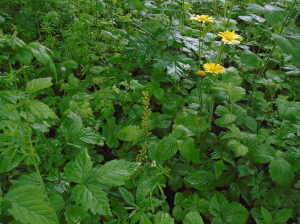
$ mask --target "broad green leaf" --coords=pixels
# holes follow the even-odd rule
[[[224,115],[220,118],[216,120],[215,119],[215,124],[221,127],[224,127],[229,124],[235,122],[236,118],[236,116],[232,114],[226,114]]]
[[[192,5],[191,3],[184,3],[184,8],[186,11],[189,10]]]
[[[113,160],[106,163],[97,170],[96,175],[98,181],[102,184],[112,186],[117,186],[124,185],[126,180],[130,179],[130,176],[133,174],[135,165],[133,163],[123,160]]]
[[[89,144],[96,144],[100,146],[102,146],[104,145],[104,141],[102,140],[106,139],[97,132],[90,127],[88,127],[83,129],[82,129],[78,132],[72,136],[73,141],[69,142],[75,144],[77,144],[75,143],[79,141],[78,140],[82,141]]]
[[[50,224],[59,224],[58,220],[54,210],[52,209],[50,204],[46,200],[46,196],[42,194],[41,190],[39,187],[31,185],[26,185],[16,188],[12,189],[5,195],[5,199],[11,202],[12,208],[8,211],[14,218],[16,220],[22,223],[27,224],[37,223]]]
[[[152,224],[152,223],[146,214],[142,213],[139,221],[141,221],[138,223],[143,224]]]
[[[176,119],[175,125],[182,125],[188,129],[191,133],[193,135],[197,135],[205,131],[208,127],[207,120],[205,117],[201,117],[197,115],[198,112],[194,110],[188,109],[188,110],[181,112],[179,116]]]
[[[235,152],[235,156],[237,157],[239,156],[243,156],[247,154],[249,150],[247,150],[249,149],[238,141],[236,140],[230,140],[227,145],[229,149],[233,150]]]
[[[52,205],[52,206],[56,212],[58,212],[62,209],[64,208],[65,204],[63,197],[59,194],[51,194],[50,196],[49,194],[49,199]]]
[[[26,83],[26,90],[28,93],[32,93],[49,87],[52,86],[52,79],[53,78],[50,77],[46,78],[34,79]]]
[[[0,14],[0,23],[1,23],[5,22],[5,20]]]
[[[10,181],[13,185],[12,184],[11,189],[18,188],[18,187],[28,185],[32,185],[40,187],[42,190],[40,180],[38,174],[35,172],[31,172],[33,173],[24,173],[16,180],[10,180]]]
[[[88,212],[84,210],[82,206],[74,205],[70,205],[65,208],[65,216],[66,220],[68,223],[77,224],[77,223],[85,220],[89,218],[90,218],[90,216]]]
[[[235,182],[231,184],[229,189],[229,193],[230,197],[233,201],[239,201],[241,192],[240,187],[238,184],[238,183]]]
[[[289,209],[285,208],[283,209],[278,212],[277,212],[275,220],[275,222],[284,223],[286,223],[292,215],[292,210],[294,209]]]
[[[107,194],[98,186],[91,184],[82,185],[78,183],[72,191],[72,193],[71,198],[76,201],[76,203],[81,205],[84,209],[86,212],[89,208],[93,214],[97,213],[101,215],[109,215],[111,214],[109,206],[109,201],[107,197]]]
[[[300,60],[300,56],[299,58],[300,52],[300,47],[299,49],[300,41],[300,36],[283,36],[273,33],[272,32],[272,36],[275,42],[283,51],[285,53],[289,55],[292,55],[294,62],[298,64],[299,66]]]
[[[256,119],[252,118],[254,117],[249,116],[248,115],[244,121],[245,126],[255,133],[257,133],[257,123]]]
[[[130,205],[135,205],[134,201],[134,197],[132,193],[126,189],[122,187],[119,187],[119,190],[124,200]]]
[[[300,115],[299,117],[300,109],[300,102],[292,101],[288,101],[286,96],[282,96],[280,95],[276,100],[276,104],[278,108],[279,117],[282,119],[285,119],[293,121],[300,121]]]
[[[26,157],[26,155],[21,155],[23,154],[19,153],[17,149],[13,150],[11,150],[6,153],[7,154],[2,153],[0,156],[0,173],[6,173],[18,166]]]
[[[236,68],[232,67],[230,67],[225,69],[224,68],[224,72],[220,74],[221,79],[223,83],[228,83],[228,85],[231,81],[232,82],[237,86],[239,86],[241,84],[242,80],[242,78],[240,77],[238,72]]]
[[[119,220],[125,219],[128,215],[127,211],[124,207],[122,203],[121,204],[120,200],[117,199],[113,197],[111,199],[111,203],[113,214],[114,212],[117,216]]]
[[[93,66],[90,70],[91,73],[95,75],[98,75],[104,71],[106,70],[102,67],[100,66]]]
[[[51,72],[53,72],[55,76],[55,77],[57,81],[57,74],[55,66],[49,54],[49,53],[52,54],[51,50],[44,46],[36,42],[31,42],[33,43],[28,44],[28,48],[29,48],[32,54],[37,60],[38,61],[42,63],[46,66],[50,68]]]
[[[294,178],[294,172],[293,167],[286,159],[286,155],[280,151],[277,151],[276,153],[276,157],[270,162],[269,169],[270,175],[272,179],[276,184],[277,185],[282,187],[286,187],[290,186]]]
[[[77,61],[76,63],[74,60],[67,60],[69,61],[64,61],[63,64],[65,68],[70,69],[77,69],[78,67]]]
[[[245,95],[245,89],[241,87],[237,87],[233,84],[235,83],[231,83],[229,84],[230,88],[230,89],[228,93],[229,93],[231,100],[231,101],[236,102],[242,100]]]
[[[261,145],[260,145],[255,148],[251,150],[250,151],[248,155],[252,160],[258,163],[267,163],[274,159],[276,155],[276,152],[274,148],[270,146],[264,145],[265,144]]]
[[[162,211],[159,211],[155,216],[154,220],[154,224],[174,224],[174,220],[169,214]]]
[[[257,54],[255,54],[250,51],[244,51],[241,56],[241,61],[248,66],[257,67],[259,66],[259,60],[257,56],[255,55]]]
[[[223,171],[225,168],[225,166],[222,160],[219,160],[218,162],[213,165],[214,170],[215,172],[216,180],[218,180],[218,179],[223,172]]]
[[[118,133],[117,137],[122,140],[125,141],[135,141],[142,137],[145,131],[138,126],[132,125],[129,126],[125,127]]]
[[[272,217],[271,213],[261,206],[261,211],[265,222],[270,223],[270,224],[274,223]]]
[[[199,213],[193,210],[194,211],[192,211],[187,214],[186,215],[183,221],[183,224],[204,224],[203,220]]]
[[[76,158],[75,161],[72,161],[67,164],[66,165],[64,169],[65,170],[65,174],[67,178],[70,182],[80,183],[81,184],[85,184],[89,179],[92,172],[93,162],[92,162],[87,149],[83,149]]]
[[[164,137],[160,143],[158,145],[158,151],[159,159],[162,160],[166,160],[172,158],[176,153],[178,149],[177,138],[171,134],[168,136]]]
[[[241,224],[246,223],[249,213],[247,209],[240,204],[236,202],[228,203],[227,199],[222,195],[220,193],[216,193],[211,200],[210,209],[211,214],[215,216],[212,220],[212,224]]]
[[[184,181],[191,185],[198,190],[202,191],[206,191],[211,190],[215,188],[215,176],[214,172],[210,171],[197,171],[188,176],[187,175],[184,179]]]
[[[50,118],[59,119],[57,115],[49,108],[49,106],[37,100],[30,100],[28,104],[29,108],[33,114],[39,118],[43,118],[42,119],[46,118]]]
[[[195,147],[194,140],[194,139],[189,137],[185,137],[177,140],[178,148],[183,158],[189,161],[191,161],[195,163],[199,163],[200,161],[200,151],[199,149]]]

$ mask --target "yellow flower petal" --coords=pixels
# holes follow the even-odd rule
[[[223,68],[225,68],[221,66],[221,65],[210,62],[211,63],[207,63],[203,65],[203,66],[205,70],[205,72],[210,73],[215,73],[217,74],[222,73],[224,72]]]
[[[206,73],[203,71],[197,71],[196,74],[200,76],[205,76]]]
[[[235,43],[240,43],[241,40],[238,40],[242,38],[240,35],[236,34],[235,35],[235,30],[234,30],[231,32],[227,30],[224,32],[219,32],[218,36],[222,37],[222,42],[227,42],[231,44],[237,42]]]

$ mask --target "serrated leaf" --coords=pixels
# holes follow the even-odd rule
[[[284,223],[286,223],[292,215],[292,213],[293,209],[289,209],[285,208],[283,209],[278,212],[277,212],[275,220],[275,222]]]
[[[58,220],[54,210],[53,210],[48,202],[46,202],[46,196],[42,194],[41,190],[39,187],[31,185],[25,185],[17,188],[11,189],[5,196],[6,199],[12,203],[12,207],[9,212],[14,218],[16,220],[22,223],[27,224],[37,223],[50,224],[59,224]]]
[[[286,159],[286,155],[280,151],[277,151],[276,156],[270,163],[269,167],[270,175],[272,179],[276,184],[277,185],[283,187],[288,187],[292,182],[294,178],[294,171],[292,166]]]
[[[218,180],[218,179],[223,172],[223,171],[225,168],[225,166],[222,160],[219,160],[218,162],[213,165],[214,170],[215,172],[216,180]]]
[[[11,150],[4,154],[3,152],[0,156],[0,173],[6,173],[18,166],[26,157],[26,155],[21,155],[23,154],[19,153],[17,149],[13,150]]]
[[[276,152],[274,148],[270,146],[264,145],[260,145],[255,148],[251,150],[250,151],[248,155],[252,160],[258,163],[267,163],[274,159],[275,155],[276,157]]]
[[[64,169],[65,170],[65,174],[67,178],[70,182],[81,183],[79,184],[84,184],[88,181],[90,176],[92,172],[93,162],[92,163],[90,156],[88,155],[88,151],[87,149],[83,149],[76,158],[75,161],[72,161],[67,164],[66,165]]]
[[[224,68],[224,72],[220,74],[221,79],[223,83],[228,83],[228,85],[231,81],[232,82],[237,86],[239,86],[241,84],[242,80],[242,78],[240,77],[238,72],[236,68],[232,67],[230,67],[225,69]]]
[[[227,145],[229,149],[233,150],[234,151],[236,156],[238,157],[239,156],[243,156],[247,154],[249,150],[248,149],[248,148],[236,140],[232,140],[230,141],[229,141]]]
[[[168,136],[164,137],[162,141],[158,144],[158,151],[159,159],[162,160],[166,160],[172,158],[176,153],[178,149],[177,138],[171,134]]]
[[[46,78],[34,79],[26,83],[26,90],[28,93],[32,93],[49,87],[52,86],[52,79],[53,78],[50,77]]]
[[[98,169],[96,173],[97,179],[101,184],[112,186],[117,186],[124,185],[126,180],[130,179],[130,177],[133,173],[134,167],[135,167],[133,163],[123,160],[113,160],[106,163]]]
[[[234,122],[236,120],[236,116],[232,114],[226,114],[224,115],[220,118],[216,120],[215,119],[215,124],[219,126],[224,127],[229,124]]]
[[[57,74],[55,66],[49,54],[50,53],[52,53],[50,49],[36,42],[33,42],[27,45],[30,50],[32,54],[37,60],[38,61],[42,63],[50,68],[51,72],[53,72],[57,81]]]
[[[261,206],[261,211],[265,222],[270,223],[270,224],[273,223],[272,215],[271,215],[269,211],[268,211],[264,208]]]
[[[125,127],[118,133],[117,137],[122,140],[125,141],[135,141],[142,137],[143,133],[144,135],[144,131],[142,128],[141,130],[139,126],[132,125],[128,125],[130,126]]]
[[[212,223],[217,224],[228,224],[226,223],[235,224],[241,224],[246,223],[249,213],[247,209],[240,204],[236,202],[228,203],[227,199],[222,195],[220,193],[216,193],[211,200],[210,208],[210,212],[215,216],[212,221]]]
[[[35,100],[30,100],[28,104],[29,108],[33,114],[39,118],[50,118],[59,119],[57,115],[49,108],[49,106],[39,101]]]
[[[299,121],[300,119],[299,112],[300,114],[300,103],[295,101],[288,101],[287,98],[288,97],[280,96],[276,99],[276,104],[278,108],[279,117],[282,119],[293,120]]]
[[[257,123],[256,119],[252,118],[254,117],[246,116],[245,121],[244,119],[244,123],[246,126],[247,127],[252,131],[255,133],[257,133]]]
[[[204,224],[203,220],[199,213],[195,211],[192,211],[187,214],[186,215],[183,221],[183,224]]]
[[[90,216],[88,212],[84,210],[82,206],[74,205],[70,205],[66,207],[65,212],[65,217],[67,222],[73,224],[77,224],[77,223],[85,220],[89,218],[90,218]]]
[[[72,191],[72,193],[71,198],[76,201],[77,204],[81,204],[81,205],[84,209],[86,212],[89,208],[93,214],[97,213],[101,215],[109,215],[111,214],[109,206],[109,201],[107,197],[107,194],[98,186],[92,184],[80,185],[82,184],[77,184]]]
[[[211,190],[215,188],[215,176],[214,172],[210,171],[197,171],[190,175],[185,177],[184,180],[186,182],[191,185],[198,190],[202,191],[206,191]]]
[[[135,205],[134,201],[134,197],[132,193],[126,189],[122,187],[119,187],[119,190],[123,198],[127,203],[131,205]]]
[[[199,163],[200,161],[200,151],[199,149],[195,147],[194,140],[195,139],[188,137],[184,137],[186,138],[179,139],[177,140],[178,148],[183,158],[189,161],[191,161],[195,163]]]

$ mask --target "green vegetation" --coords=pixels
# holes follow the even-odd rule
[[[95,223],[112,224],[170,224],[174,223],[193,224],[209,223],[216,224],[237,224],[254,223],[261,224],[300,223],[300,48],[300,2],[296,0],[263,1],[259,0],[44,0],[0,0],[0,223],[19,224]]]

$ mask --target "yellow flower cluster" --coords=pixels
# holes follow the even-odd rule
[[[191,19],[189,20],[194,20],[205,23],[205,22],[209,21],[207,22],[212,22],[213,24],[214,20],[213,22],[214,18],[212,17],[210,17],[206,15],[201,15],[201,16],[193,14],[193,16],[189,18]]]

